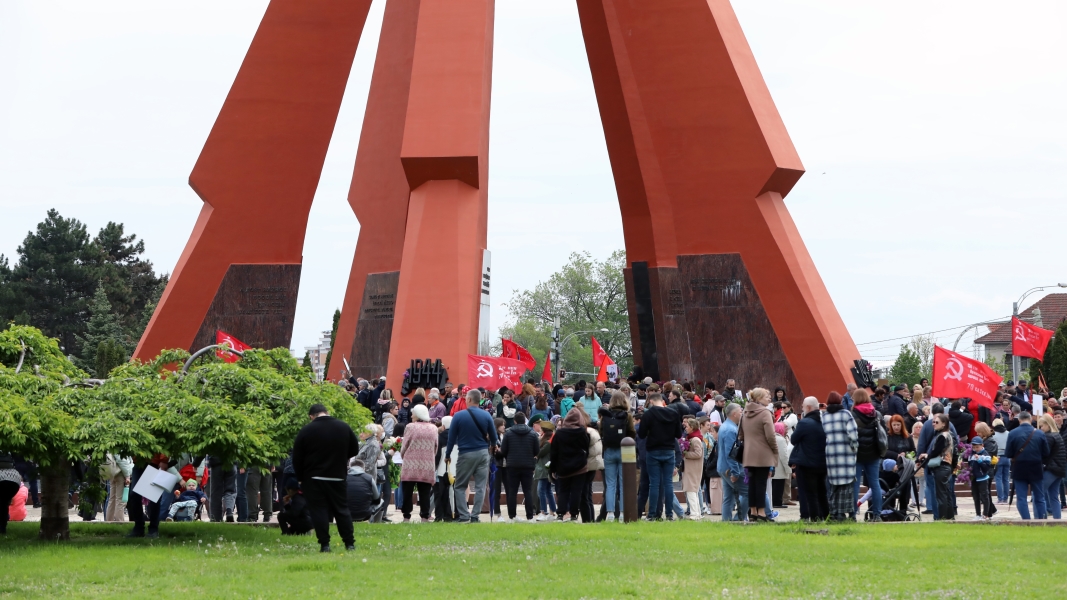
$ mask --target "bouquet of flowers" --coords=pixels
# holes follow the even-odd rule
[[[387,470],[389,481],[392,487],[395,488],[399,485],[401,468],[400,464],[395,464],[392,459],[393,455],[399,453],[402,447],[402,437],[391,437],[385,439],[382,444],[382,449],[387,457]]]
[[[690,442],[688,438],[679,438],[679,442],[682,452],[688,451],[690,447]]]

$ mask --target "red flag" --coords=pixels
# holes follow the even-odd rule
[[[1027,323],[1013,316],[1012,321],[1012,354],[1019,357],[1043,359],[1046,348],[1054,332]]]
[[[541,378],[542,382],[546,382],[549,386],[553,385],[551,362],[551,351],[546,355],[545,364]]]
[[[1002,378],[986,364],[935,345],[932,378],[932,395],[941,398],[971,398],[981,406],[994,410],[994,399]]]
[[[230,352],[230,349],[242,352],[252,348],[233,336],[218,329],[216,335],[216,343],[225,347],[216,348],[216,355],[224,360],[224,362],[231,363],[236,362],[241,357]]]
[[[527,370],[533,370],[536,365],[536,361],[529,352],[525,348],[509,339],[502,339],[502,357],[517,360],[521,362],[526,366]]]
[[[594,337],[591,337],[592,347],[593,367],[601,367],[604,360],[608,355]]]
[[[504,357],[489,357],[473,355],[468,355],[468,382],[471,387],[483,387],[488,390],[496,390],[503,386],[507,386],[511,390],[520,390],[522,385],[521,378],[526,369],[524,364],[520,361]]]
[[[606,382],[610,379],[613,380],[617,379],[617,369],[616,364],[610,357],[605,354],[603,361],[596,377],[596,382]]]

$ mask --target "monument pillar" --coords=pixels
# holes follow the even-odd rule
[[[170,348],[194,349],[200,345],[214,342],[214,329],[223,329],[252,346],[266,348],[290,346],[307,218],[371,0],[272,0],[266,12],[188,181],[204,203],[192,234],[133,356],[147,361]]]
[[[849,369],[858,352],[830,298],[782,200],[804,171],[728,0],[576,0],[622,212],[629,267],[626,276],[635,362],[655,378],[711,380],[721,387],[728,376],[737,379],[739,387],[786,385],[789,397],[796,402],[804,395],[823,396],[852,380]]]
[[[399,392],[404,373],[413,359],[441,359],[455,382],[466,380],[466,354],[477,352],[482,254],[486,246],[489,122],[494,0],[422,0],[419,11],[400,159],[411,191],[409,201],[388,362],[388,386]]]

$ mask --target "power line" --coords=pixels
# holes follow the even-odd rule
[[[958,326],[945,329],[921,333],[900,337],[856,344],[859,346],[864,346],[879,343],[902,340],[909,340],[915,337],[920,336],[929,335],[937,333],[941,333],[969,327],[977,323],[970,323],[965,325]],[[995,319],[990,319],[976,324],[982,324],[1010,319],[1011,315]]]

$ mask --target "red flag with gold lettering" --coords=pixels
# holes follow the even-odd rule
[[[235,337],[218,329],[216,335],[216,344],[224,346],[216,349],[216,355],[225,362],[230,363],[236,362],[241,357],[231,352],[230,349],[241,352],[252,348]]]
[[[994,410],[994,399],[1002,378],[986,364],[935,345],[932,374],[932,395],[939,398],[971,398],[981,406]]]
[[[1019,357],[1043,359],[1046,348],[1054,333],[1054,332],[1027,323],[1013,316],[1012,321],[1012,354]]]
[[[521,377],[526,369],[522,362],[505,357],[490,357],[474,355],[468,355],[468,384],[472,387],[482,387],[488,390],[497,390],[501,387],[505,386],[514,391],[520,390],[522,386]]]

